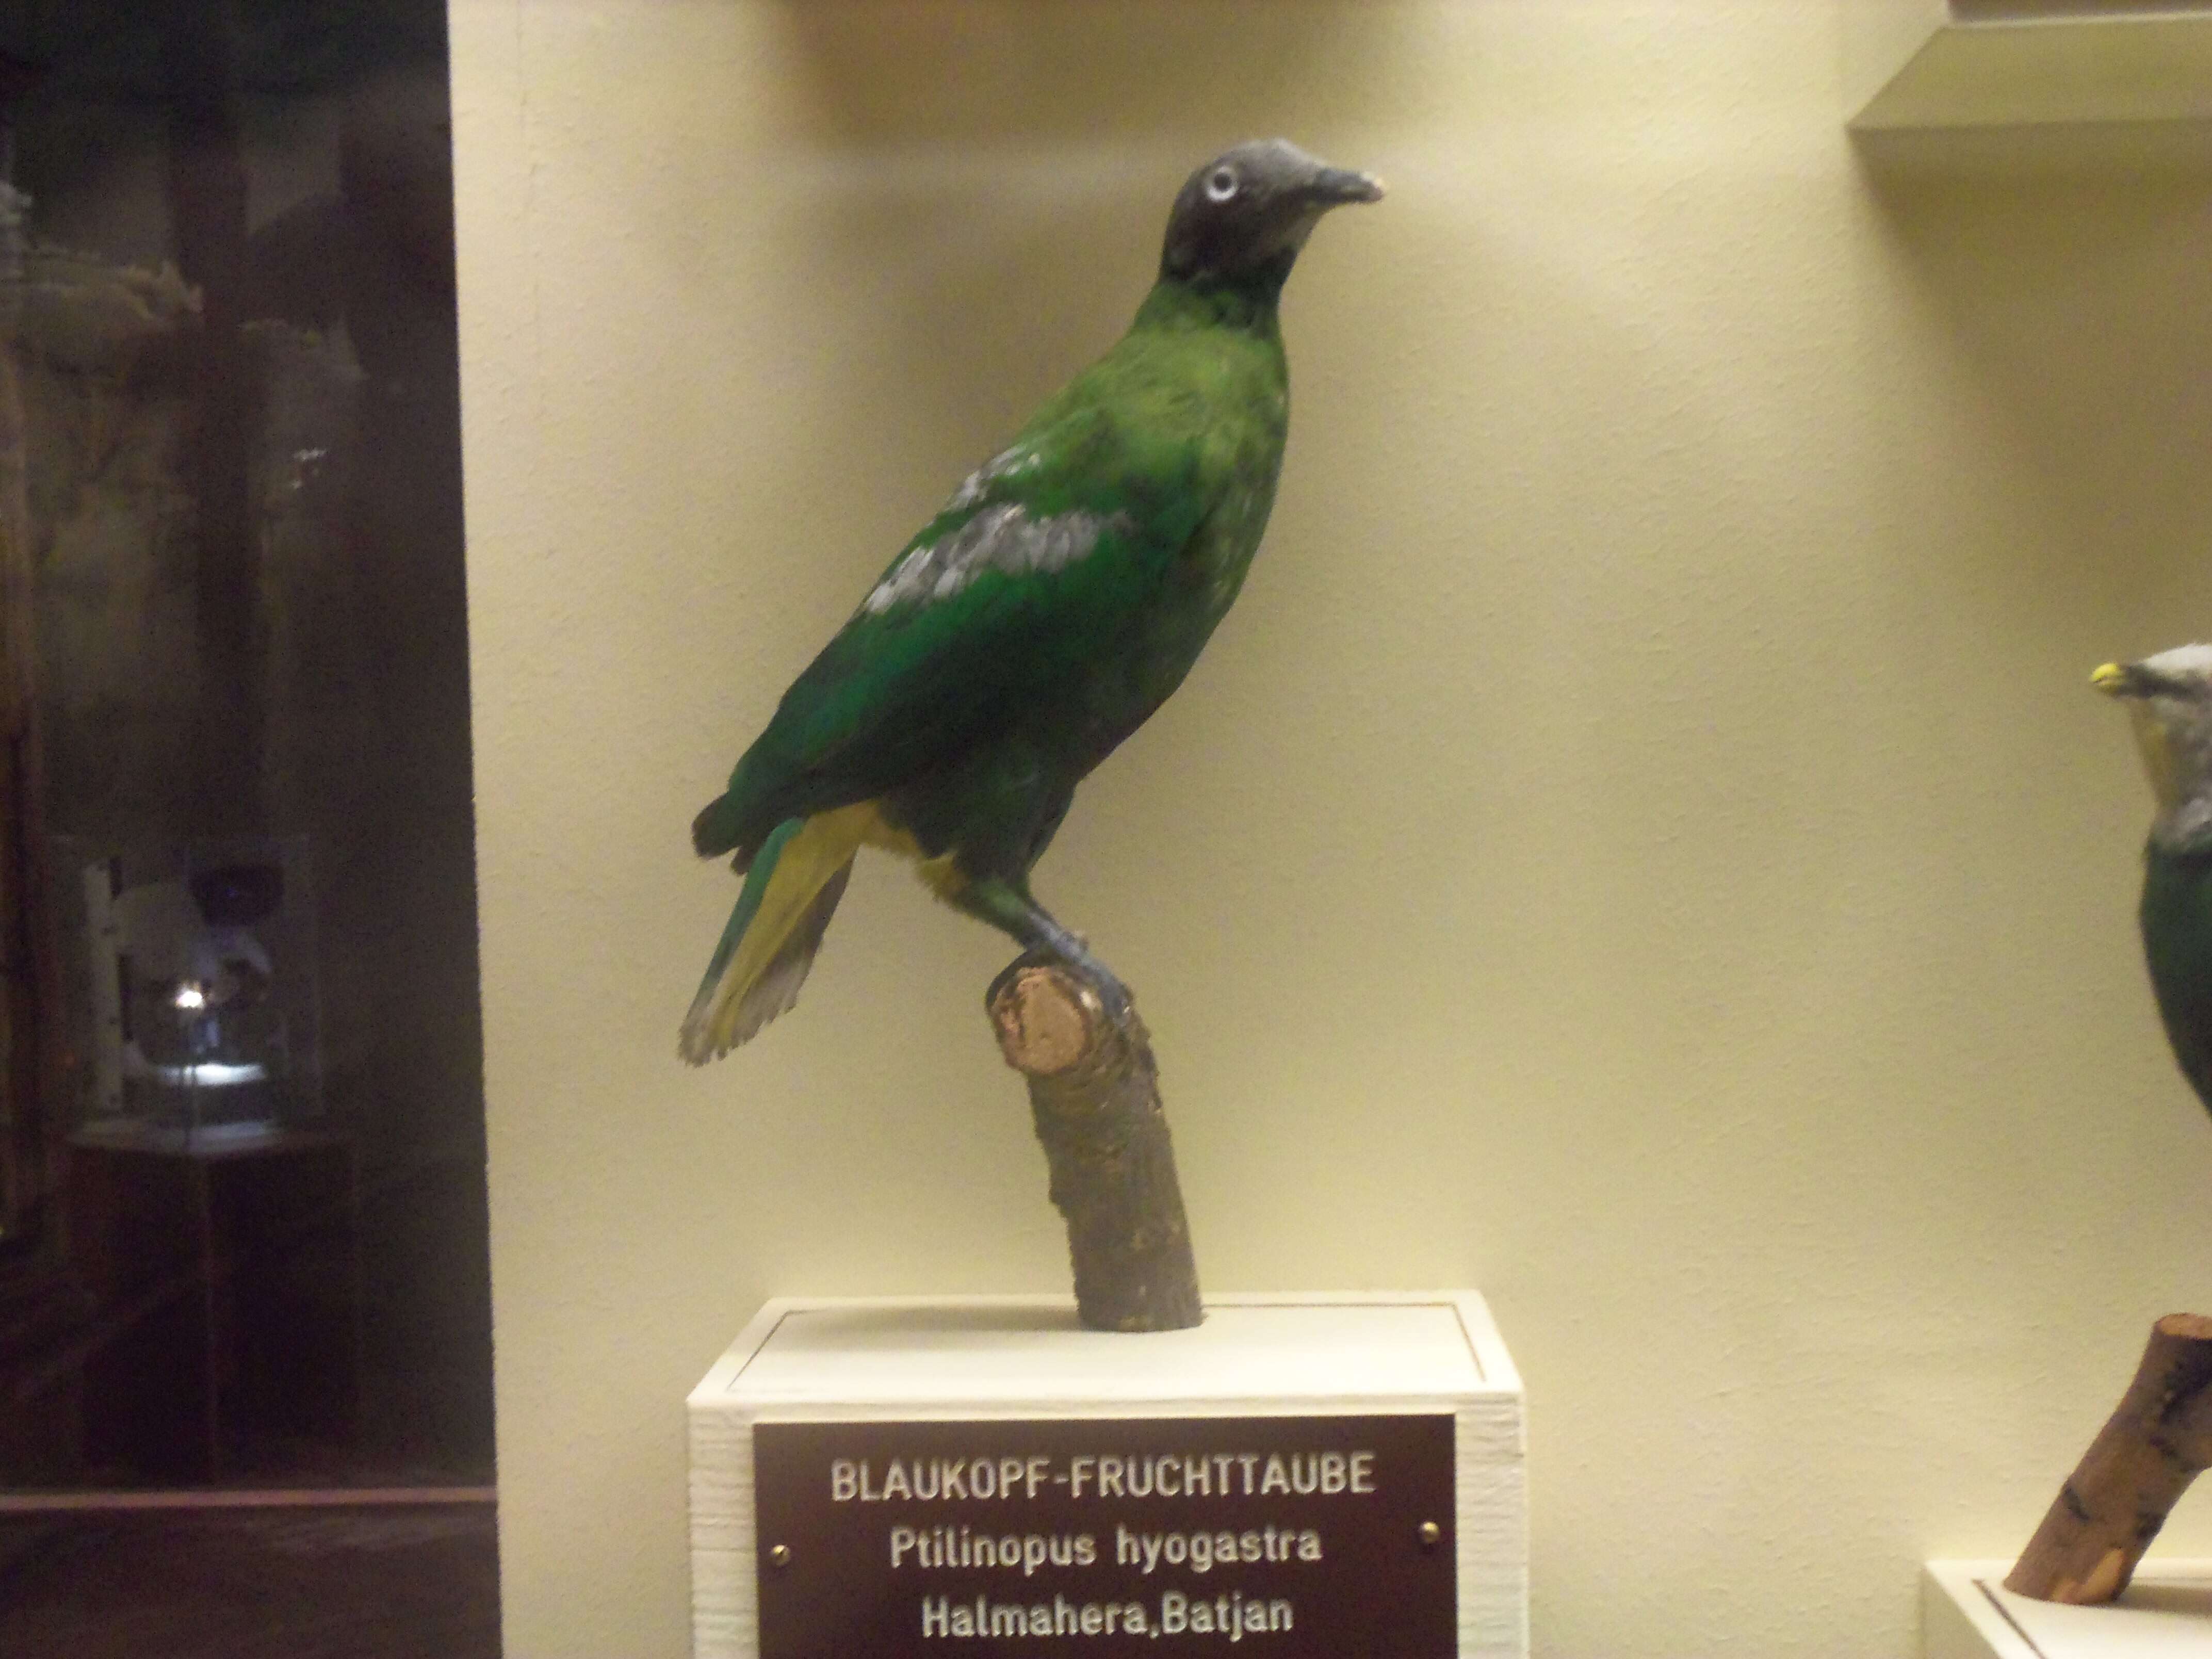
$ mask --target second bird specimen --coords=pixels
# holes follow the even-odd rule
[[[2146,958],[2160,1016],[2179,1066],[2208,1109],[2212,1109],[2212,645],[2179,647],[2130,664],[2106,664],[2092,678],[2098,689],[2126,702],[2157,805],[2146,854],[2146,873],[2139,914]]]
[[[862,845],[910,857],[938,896],[1080,973],[1117,1018],[1129,1004],[1121,982],[1031,896],[1029,876],[1069,808],[1076,785],[1176,690],[1237,595],[1270,514],[1287,430],[1287,373],[1278,321],[1279,295],[1310,231],[1329,208],[1380,198],[1380,184],[1279,141],[1238,145],[1194,173],[1172,206],[1158,281],[1120,343],[1041,408],[1010,445],[973,473],[892,562],[850,619],[787,691],[773,718],[692,827],[701,856],[731,854],[746,880],[681,1031],[680,1053],[696,1065],[726,1052],[793,1004]]]

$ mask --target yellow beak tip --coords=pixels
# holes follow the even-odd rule
[[[2127,676],[2122,665],[2117,663],[2107,663],[2096,668],[2090,677],[2090,683],[2094,689],[2107,695],[2118,695],[2126,683]]]

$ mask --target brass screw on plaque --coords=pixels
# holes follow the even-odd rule
[[[792,1559],[792,1552],[788,1545],[778,1544],[772,1547],[769,1552],[770,1564],[778,1568],[788,1567]]]
[[[1425,1522],[1419,1524],[1417,1534],[1421,1547],[1425,1549],[1434,1549],[1441,1540],[1442,1533],[1439,1525],[1433,1522]]]

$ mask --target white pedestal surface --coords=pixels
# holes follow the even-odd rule
[[[694,1651],[698,1659],[759,1659],[762,1575],[779,1570],[756,1526],[756,1425],[1103,1419],[1449,1418],[1451,1456],[1449,1541],[1455,1584],[1459,1659],[1523,1659],[1528,1651],[1528,1553],[1522,1391],[1518,1376],[1480,1297],[1469,1291],[1212,1297],[1204,1324],[1193,1331],[1147,1334],[1095,1333],[1079,1327],[1070,1303],[1056,1297],[869,1300],[779,1298],[766,1305],[689,1397]],[[1054,1641],[1034,1650],[1111,1656],[1176,1649],[1108,1636]],[[1297,1644],[1243,1632],[1259,1652],[1291,1652]],[[988,1643],[968,1643],[970,1652],[1001,1651]]]
[[[2045,1602],[2014,1595],[2002,1587],[2012,1560],[1929,1562],[1923,1583],[1923,1659],[2212,1659],[2212,1560],[2152,1559],[2142,1563],[2120,1601],[2108,1606],[2082,1607]]]

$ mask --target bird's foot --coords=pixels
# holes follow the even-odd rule
[[[1075,973],[1095,993],[1109,1022],[1118,1028],[1128,1025],[1133,1016],[1132,994],[1126,985],[1102,962],[1086,950],[1081,949],[1065,959],[1065,965]]]
[[[1097,995],[1109,1020],[1117,1026],[1126,1025],[1133,1016],[1133,998],[1127,988],[1093,958],[1086,964],[1069,963]]]
[[[1133,998],[1129,989],[1105,964],[1086,949],[1080,939],[1071,935],[1068,940],[1027,950],[1012,967],[1017,969],[1024,966],[1055,966],[1072,975],[1094,994],[1109,1022],[1117,1026],[1127,1025],[1133,1017]]]
[[[1014,966],[1060,965],[1089,987],[1110,1022],[1117,1027],[1127,1027],[1135,1018],[1130,990],[1090,949],[1087,940],[1054,919],[1023,889],[1003,879],[977,880],[961,890],[955,902],[968,912],[1014,936],[1028,948]]]

